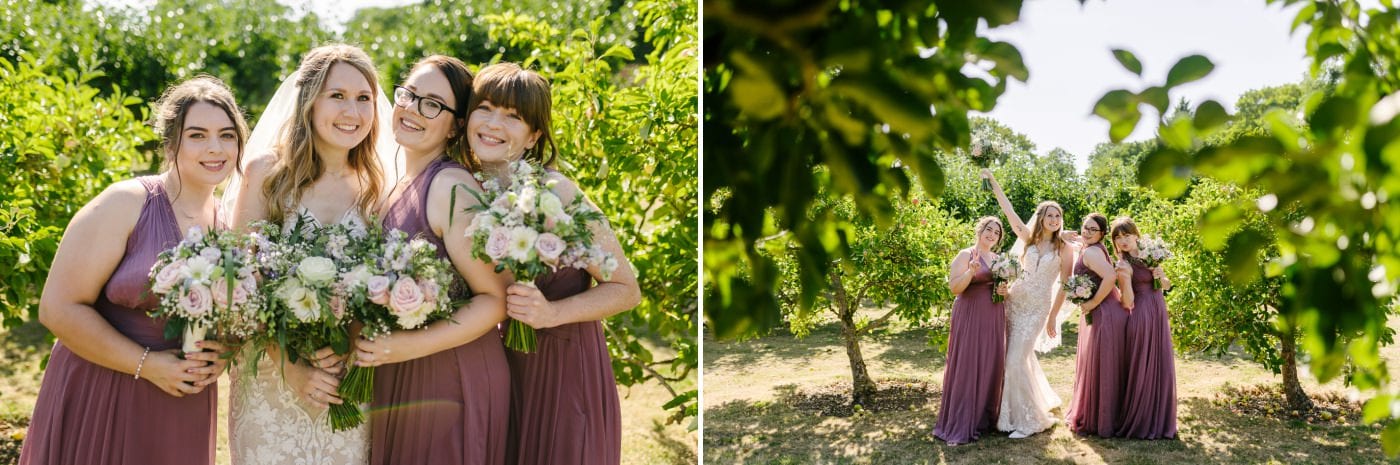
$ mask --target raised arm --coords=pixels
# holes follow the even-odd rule
[[[1007,218],[1012,230],[1017,237],[1027,244],[1031,243],[1030,231],[1014,210],[1014,207],[1006,196],[1003,190],[988,168],[981,171],[982,177],[989,180],[994,194],[1000,207]]]
[[[1055,294],[1052,302],[1052,306],[1047,323],[1047,332],[1053,337],[1057,328],[1057,318],[1066,297],[1063,287],[1056,287]],[[1069,247],[1062,247],[1060,250],[1060,264],[1059,281],[1063,282],[1069,279],[1072,275],[1074,251]]]
[[[76,213],[66,230],[57,250],[40,299],[39,320],[62,344],[87,361],[118,372],[141,377],[175,398],[198,393],[204,389],[190,384],[204,379],[205,375],[189,372],[206,365],[204,361],[180,359],[179,350],[153,351],[116,330],[94,307],[102,290],[124,256],[126,243],[139,218],[145,198],[144,188],[136,181],[125,181],[108,188]]]
[[[970,250],[962,250],[954,260],[950,267],[950,272],[948,280],[948,284],[951,291],[954,295],[960,295],[969,285],[972,279],[980,268],[980,262],[973,259]]]

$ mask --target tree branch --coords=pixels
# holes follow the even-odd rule
[[[864,328],[860,329],[860,333],[863,334],[868,332],[873,329],[884,325],[895,315],[899,308],[900,307],[896,306],[877,319],[872,321]]]

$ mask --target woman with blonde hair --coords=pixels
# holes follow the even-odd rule
[[[384,166],[376,144],[381,125],[380,111],[387,111],[373,63],[362,49],[337,43],[316,48],[305,54],[298,70],[280,88],[260,120],[248,147],[252,155],[238,188],[233,190],[235,228],[247,228],[252,221],[264,220],[281,223],[284,231],[299,224],[306,234],[332,222],[363,226],[381,200]],[[230,451],[233,464],[331,463],[360,464],[367,462],[368,430],[365,425],[339,432],[331,431],[325,418],[329,404],[341,404],[337,392],[344,360],[325,347],[310,360],[282,364],[283,357],[274,353],[260,358],[255,375],[235,370],[230,401]]]
[[[209,230],[227,227],[212,191],[237,168],[248,129],[228,87],[216,78],[201,75],[169,88],[156,106],[156,124],[166,161],[161,173],[113,184],[74,214],[57,249],[40,301],[39,320],[57,337],[19,459],[19,464],[214,464],[218,378],[227,362],[221,355],[228,350],[216,341],[201,341],[202,352],[180,353],[181,340],[164,338],[165,322],[148,316],[159,300],[149,290],[149,274],[158,254],[178,244],[190,228]]]
[[[948,284],[951,291],[957,296],[953,304],[951,326],[942,387],[943,393],[933,436],[953,446],[969,443],[995,428],[1002,404],[1003,375],[1006,358],[1006,321],[1003,303],[993,302],[992,293],[1006,294],[1006,288],[993,289],[991,269],[999,257],[993,250],[1003,240],[1003,227],[996,217],[983,217],[975,224],[975,245],[961,251],[950,266]]]
[[[1058,333],[1046,330],[1048,321],[1057,329],[1058,321],[1050,317],[1057,314],[1065,298],[1057,283],[1070,276],[1073,251],[1062,239],[1063,209],[1055,201],[1044,201],[1038,205],[1028,224],[1022,222],[1009,200],[990,172],[984,169],[981,175],[990,181],[995,195],[1018,240],[1009,253],[1021,262],[1022,276],[1015,281],[1007,300],[1007,322],[1008,328],[1006,374],[1002,391],[1002,405],[996,428],[1009,433],[1012,439],[1027,437],[1052,427],[1057,421],[1050,411],[1063,403],[1049,384],[1034,351],[1046,352],[1059,345]]]

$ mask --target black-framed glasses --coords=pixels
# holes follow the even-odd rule
[[[421,96],[401,86],[394,86],[394,100],[396,105],[406,108],[415,101],[417,101],[417,111],[423,116],[429,119],[436,118],[444,110],[456,116],[460,116],[458,111],[447,106],[443,103],[433,98]]]

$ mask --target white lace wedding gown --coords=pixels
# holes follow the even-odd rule
[[[368,421],[356,428],[334,433],[328,425],[327,411],[305,403],[285,384],[272,356],[264,355],[257,364],[255,376],[247,370],[248,357],[241,352],[235,367],[230,370],[231,382],[229,433],[231,464],[236,465],[358,465],[368,463],[369,434]],[[352,207],[338,221],[364,225],[364,221]],[[302,212],[309,220],[303,223],[303,233],[321,224],[302,206]],[[285,221],[283,229],[289,229],[293,222]]]
[[[1050,386],[1035,354],[1036,346],[1045,346],[1044,331],[1054,295],[1054,288],[1061,265],[1061,258],[1053,248],[1043,255],[1035,245],[1029,245],[1021,262],[1023,275],[1019,278],[1007,300],[1008,333],[1005,372],[999,417],[997,424],[998,430],[1006,432],[1018,431],[1026,435],[1038,433],[1052,426],[1057,421],[1050,411],[1063,403]]]

